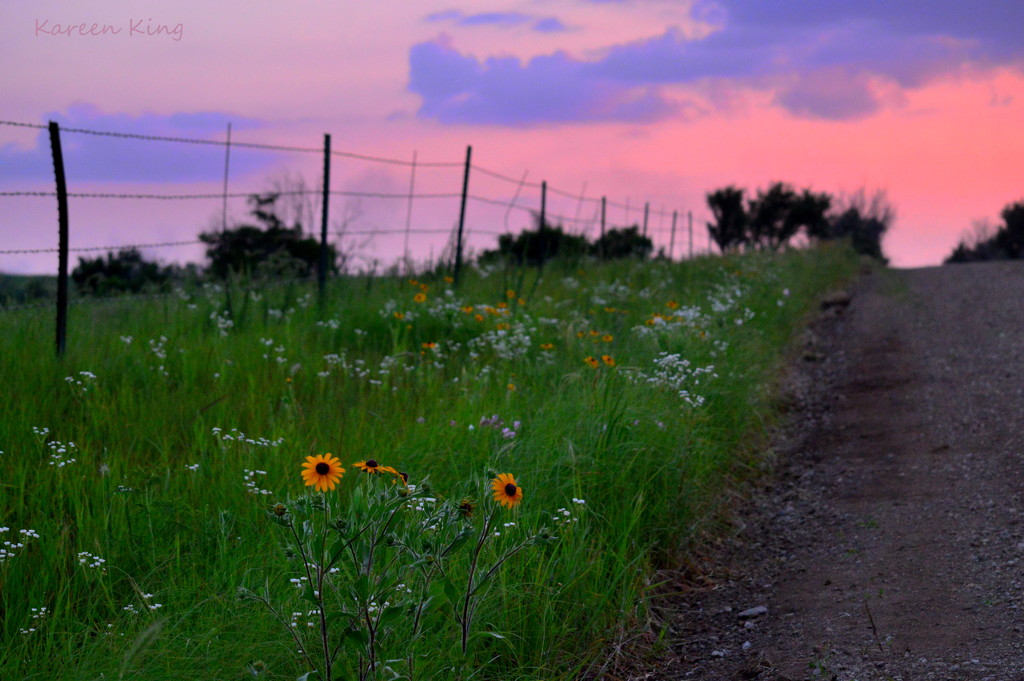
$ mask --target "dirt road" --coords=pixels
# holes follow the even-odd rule
[[[808,333],[806,350],[789,383],[789,424],[778,433],[776,471],[771,483],[754,492],[736,521],[744,529],[715,556],[710,586],[661,605],[677,662],[647,677],[653,679],[901,679],[1024,679],[1024,293],[1024,263],[1006,262],[872,273],[857,283],[848,306],[838,305]]]

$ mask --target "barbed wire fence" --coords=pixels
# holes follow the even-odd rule
[[[638,227],[642,236],[650,238],[656,233],[669,234],[668,258],[675,258],[677,231],[681,237],[685,228],[686,242],[679,244],[685,256],[695,256],[692,213],[651,207],[649,201],[641,205],[587,195],[585,182],[579,194],[529,179],[529,170],[519,179],[472,162],[472,147],[467,147],[465,161],[422,161],[414,151],[411,161],[332,149],[330,134],[325,134],[323,147],[305,147],[232,140],[230,123],[224,140],[206,139],[62,127],[52,121],[48,125],[0,120],[0,125],[49,131],[55,181],[55,191],[23,190],[0,191],[0,199],[57,198],[58,210],[58,242],[56,246],[0,249],[0,256],[58,254],[56,352],[64,354],[68,298],[68,254],[196,246],[205,243],[201,238],[97,246],[69,246],[68,199],[135,200],[160,202],[221,201],[221,230],[227,230],[228,201],[270,193],[309,202],[320,199],[320,261],[316,270],[321,299],[331,263],[328,263],[331,197],[348,199],[405,202],[405,228],[378,227],[366,229],[354,228],[355,216],[344,215],[333,235],[343,257],[359,254],[345,252],[340,243],[347,239],[403,236],[401,264],[408,273],[413,265],[410,248],[411,235],[446,235],[451,257],[453,278],[458,282],[463,264],[464,252],[471,236],[495,236],[512,232],[509,222],[512,214],[525,215],[538,225],[559,225],[569,233],[589,237],[603,237],[613,224]],[[61,140],[63,134],[154,143],[167,143],[224,149],[223,191],[194,193],[112,192],[68,192],[66,185]],[[242,192],[229,190],[231,151],[242,150],[323,156],[323,171],[320,188],[285,188],[278,191]],[[331,160],[344,159],[409,170],[409,191],[359,191],[331,189]],[[415,202],[452,200],[459,199],[458,219],[451,228],[413,227]],[[462,171],[461,191],[416,191],[417,172],[436,169],[457,169]],[[476,227],[466,217],[468,203],[504,210],[503,230]],[[493,181],[511,192],[511,198],[488,197],[477,188],[470,191],[471,177]],[[548,196],[574,204],[573,215],[548,209]],[[0,311],[46,307],[53,303],[0,306]],[[116,297],[121,300],[168,297],[175,294],[147,294]],[[609,209],[620,211],[624,219],[610,220]],[[711,239],[705,238],[701,251],[711,252]],[[313,211],[308,209],[305,222],[314,223]],[[523,194],[528,191],[534,194],[530,203]],[[110,302],[95,296],[84,300]],[[685,217],[686,226],[679,225],[680,217]]]

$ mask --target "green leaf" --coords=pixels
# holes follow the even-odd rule
[[[370,601],[370,581],[368,575],[360,575],[351,583],[351,590],[354,596],[354,600],[361,605]]]
[[[403,615],[409,609],[404,605],[398,605],[394,606],[390,606],[384,609],[378,621],[378,625],[382,625],[387,624]]]
[[[312,603],[318,603],[318,600],[314,593],[313,584],[306,584],[304,588],[300,597],[302,599],[308,601]]]
[[[344,631],[341,641],[342,645],[354,645],[364,647],[369,644],[369,634],[364,628],[349,628]]]
[[[239,600],[243,601],[254,600],[259,600],[259,598],[254,592],[247,588],[239,586],[236,593]]]
[[[474,533],[474,530],[471,526],[466,528],[462,529],[445,550],[442,556],[447,556],[456,552],[468,543],[468,541]]]
[[[456,587],[449,578],[445,577],[442,581],[444,595],[457,613],[460,605],[460,593]]]
[[[310,681],[314,677],[319,677],[319,673],[317,670],[313,670],[304,674],[299,677],[297,677],[296,681]]]

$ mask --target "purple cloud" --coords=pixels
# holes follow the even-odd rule
[[[669,117],[677,107],[652,86],[635,86],[592,74],[589,64],[573,59],[563,52],[536,57],[524,63],[513,57],[491,57],[482,62],[471,56],[464,56],[445,43],[433,41],[415,45],[410,52],[410,89],[424,99],[418,115],[448,123],[475,123],[509,125],[527,125],[552,122],[595,121],[649,121]]]
[[[200,145],[62,132],[61,143],[69,185],[78,182],[188,182],[220,180],[223,176],[225,149],[219,145]],[[259,128],[259,121],[217,112],[178,113],[167,115],[148,113],[137,115],[102,112],[92,104],[79,103],[70,106],[67,111],[47,114],[42,122],[56,121],[62,129],[80,129],[157,136],[223,141],[228,121],[232,122],[232,132]],[[33,181],[53,179],[48,130],[39,130],[33,150],[21,150],[10,144],[0,147],[0,178]],[[240,176],[268,168],[277,160],[271,152],[232,148],[231,175]]]
[[[561,21],[554,17],[547,17],[536,21],[532,27],[534,31],[545,33],[562,32],[568,30],[568,27]]]
[[[688,40],[679,29],[668,27],[662,34],[629,43],[609,46],[600,57],[584,60],[558,52],[524,62],[506,58],[477,59],[435,42],[415,45],[410,52],[410,89],[424,98],[419,114],[445,122],[514,124],[600,120],[654,120],[686,111],[667,98],[662,85],[690,86],[714,82],[717,90],[770,90],[777,105],[798,116],[839,120],[867,116],[885,106],[872,83],[879,80],[904,88],[916,88],[959,70],[967,62],[981,67],[1003,65],[1024,70],[1024,41],[1019,40],[1020,26],[1024,26],[1024,3],[989,0],[966,6],[958,0],[903,0],[893,3],[834,0],[780,0],[770,3],[741,0],[699,1],[690,9],[693,16],[718,28],[701,40]],[[525,102],[509,99],[509,91],[529,98]],[[448,78],[455,64],[455,83]]]
[[[485,12],[473,14],[467,14],[457,9],[449,9],[427,15],[424,20],[430,22],[447,22],[460,26],[472,27],[477,26],[494,26],[502,28],[510,28],[520,26],[529,25],[532,30],[543,33],[564,31],[568,28],[556,17],[541,17],[520,12]]]

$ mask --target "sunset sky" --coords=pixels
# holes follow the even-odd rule
[[[897,267],[937,265],[976,222],[996,222],[1002,206],[1024,198],[1024,40],[1024,3],[1014,0],[855,0],[561,0],[350,2],[335,0],[114,0],[8,2],[0,6],[0,120],[222,141],[230,121],[233,141],[319,149],[327,132],[335,150],[411,163],[416,153],[415,193],[450,194],[460,191],[466,146],[473,145],[473,163],[467,219],[471,248],[493,247],[493,233],[528,226],[540,181],[584,200],[549,194],[549,211],[569,219],[565,227],[594,234],[597,198],[608,196],[610,226],[641,222],[644,202],[651,205],[650,230],[657,245],[668,248],[671,211],[692,212],[696,249],[707,248],[705,193],[731,183],[754,191],[778,180],[833,193],[885,189],[898,215],[883,248]],[[207,194],[223,189],[224,148],[64,133],[69,192]],[[219,199],[168,201],[71,198],[71,247],[191,240],[222,220]],[[391,261],[403,252],[402,234],[370,236],[351,233],[411,228],[436,231],[409,239],[414,258],[438,257],[458,214],[458,198],[405,199],[331,196],[332,231],[347,230],[354,262]],[[46,130],[0,125],[0,191],[53,191],[53,172]],[[256,192],[301,174],[312,186],[319,182],[323,158],[317,154],[231,148],[229,192]],[[56,245],[56,201],[51,197],[1,197],[0,250],[52,248]],[[409,192],[412,166],[335,155],[331,169],[333,191],[399,194]],[[43,273],[55,270],[54,254],[0,254],[0,272]],[[153,248],[146,254],[168,261],[200,260],[200,246]],[[686,219],[680,220],[674,255],[686,254]],[[245,219],[245,200],[230,202],[229,220]]]

